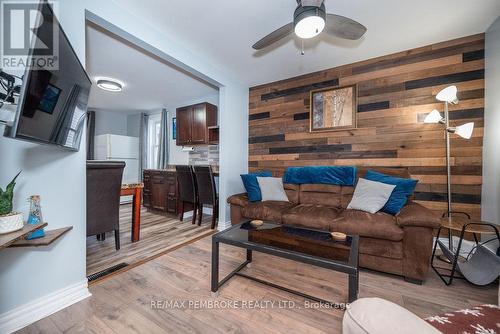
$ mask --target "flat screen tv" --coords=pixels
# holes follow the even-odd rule
[[[56,35],[59,43],[44,43],[47,45],[57,45],[57,56],[58,66],[53,68],[41,68],[27,67],[22,80],[23,81],[18,101],[14,122],[5,129],[4,136],[41,143],[57,145],[78,152],[85,122],[87,105],[91,86],[91,82],[59,23],[50,6],[45,2],[41,2],[39,9],[39,19],[42,23],[34,34],[43,42],[45,38],[49,39]],[[28,63],[34,58],[33,43],[28,55]]]

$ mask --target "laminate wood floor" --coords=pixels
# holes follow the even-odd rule
[[[303,299],[241,277],[234,277],[223,286],[218,297],[211,297],[210,290],[211,237],[206,237],[124,272],[90,285],[91,297],[23,329],[18,333],[205,333],[340,333],[343,310],[307,308]],[[405,282],[402,278],[370,271],[362,270],[360,276],[360,297],[381,297],[399,304],[422,317],[485,303],[497,303],[498,286],[475,287],[461,280],[457,280],[447,288],[434,273],[430,272],[425,283],[420,286]],[[347,276],[343,274],[254,252],[254,259],[251,268],[245,268],[244,272],[279,284],[334,301],[346,301]],[[265,302],[289,301],[294,303],[294,308],[284,307],[283,303],[272,308],[255,308],[255,304],[247,304],[247,308],[227,309],[189,306],[189,301],[223,302],[228,303],[259,301],[263,306]],[[222,244],[220,250],[221,258],[220,265],[221,277],[236,267],[246,257],[243,250]],[[152,301],[178,301],[173,307],[151,308]]]
[[[114,232],[107,233],[106,238],[104,242],[98,241],[95,236],[87,237],[87,275],[98,272],[124,262],[130,264],[136,263],[159,254],[179,244],[199,237],[210,232],[211,217],[205,214],[201,226],[193,225],[190,218],[186,218],[181,223],[176,216],[159,213],[151,212],[144,208],[141,211],[141,219],[140,240],[132,244],[131,240],[132,204],[120,205],[120,235],[121,247],[119,251],[115,250]]]

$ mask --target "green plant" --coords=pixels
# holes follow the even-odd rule
[[[0,188],[0,216],[2,215],[6,215],[11,213],[13,209],[13,197],[14,193],[15,181],[21,172],[19,172],[14,178],[7,186],[5,192],[4,190]]]

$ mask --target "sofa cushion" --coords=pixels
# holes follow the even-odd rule
[[[283,224],[323,230],[328,231],[331,221],[338,216],[338,211],[336,208],[325,206],[310,204],[300,204],[284,212],[282,219]]]
[[[373,214],[361,211],[347,209],[340,212],[338,217],[331,223],[330,230],[341,232],[348,234],[355,234],[364,237],[368,237],[387,240],[398,241],[403,240],[404,230],[397,225],[395,216],[380,212]]]
[[[335,185],[313,184],[304,184],[300,186],[300,204],[307,204],[320,205],[332,207],[339,208],[341,204],[341,198],[342,186]]]
[[[242,213],[244,217],[251,219],[256,219],[269,220],[274,222],[281,223],[282,219],[282,213],[293,207],[295,204],[289,202],[271,201],[267,201],[265,202],[254,202],[249,204],[242,208]]]
[[[284,183],[284,188],[287,195],[289,201],[296,204],[299,204],[299,197],[300,189],[300,185],[290,184]]]

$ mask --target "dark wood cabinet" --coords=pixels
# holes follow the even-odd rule
[[[152,170],[144,170],[143,175],[144,188],[143,191],[143,206],[147,208],[173,214],[178,214],[179,201],[178,200],[178,186],[176,172],[172,171]]]
[[[193,145],[198,145],[209,144],[209,127],[213,127],[217,125],[217,107],[208,103],[203,103],[176,109],[177,127],[177,134],[176,143],[178,146]]]

